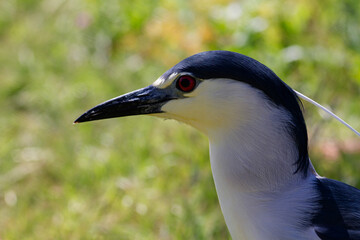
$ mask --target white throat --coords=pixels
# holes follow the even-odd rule
[[[275,191],[292,182],[302,178],[302,174],[294,174],[297,168],[296,162],[298,157],[298,150],[293,140],[289,135],[284,125],[285,119],[280,119],[276,116],[287,116],[284,110],[273,107],[274,108],[258,112],[259,116],[245,125],[230,129],[220,129],[209,134],[211,163],[215,176],[235,184],[237,189],[247,192],[250,191]]]
[[[223,129],[209,133],[211,167],[222,211],[233,239],[277,239],[277,236],[269,236],[277,231],[266,232],[259,229],[274,229],[279,228],[279,237],[283,234],[281,226],[288,224],[293,227],[290,223],[297,216],[284,217],[291,212],[293,207],[286,199],[289,195],[297,198],[294,202],[305,196],[311,196],[310,189],[302,188],[304,180],[302,173],[294,174],[297,167],[295,163],[298,156],[298,152],[292,139],[286,132],[281,119],[274,119],[278,116],[287,116],[280,112],[284,110],[273,107],[272,109],[263,109],[258,118],[246,125],[227,131]],[[276,213],[269,215],[272,211],[276,212],[276,208],[285,215],[276,219]],[[293,234],[295,229],[289,229],[289,234]],[[299,189],[296,193],[294,189]]]

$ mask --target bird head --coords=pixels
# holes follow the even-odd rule
[[[242,54],[226,51],[209,51],[196,54],[181,61],[158,78],[152,85],[106,101],[87,111],[77,119],[75,123],[125,116],[147,114],[159,117],[174,119],[188,124],[200,130],[206,134],[210,135],[214,132],[224,131],[229,132],[239,128],[256,127],[256,123],[264,125],[264,118],[269,121],[282,122],[276,126],[285,127],[298,149],[299,155],[297,170],[307,169],[308,164],[307,145],[307,134],[305,124],[297,96],[293,90],[268,68],[259,62]],[[278,114],[274,114],[274,109],[280,109]]]

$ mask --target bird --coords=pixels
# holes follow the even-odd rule
[[[228,51],[216,50],[198,53],[182,60],[163,74],[152,84],[144,88],[116,97],[98,105],[81,115],[74,123],[135,115],[149,115],[161,118],[172,119],[185,123],[204,133],[209,138],[209,145],[211,169],[221,210],[232,239],[271,240],[315,239],[330,240],[360,240],[360,190],[347,184],[320,176],[315,170],[309,157],[307,128],[303,115],[303,107],[299,97],[307,98],[284,83],[273,71],[255,59],[239,53]]]

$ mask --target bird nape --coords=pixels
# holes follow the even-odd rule
[[[206,134],[209,139],[211,168],[222,212],[231,235],[233,239],[334,239],[338,240],[353,239],[360,239],[360,190],[343,183],[322,177],[317,174],[308,156],[308,140],[305,122],[302,114],[300,101],[296,93],[268,68],[256,60],[238,53],[226,51],[209,51],[196,54],[181,61],[158,78],[152,85],[112,99],[89,110],[78,118],[75,123],[133,115],[148,114],[162,118],[174,119],[190,125]]]

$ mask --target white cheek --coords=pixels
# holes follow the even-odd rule
[[[185,98],[170,101],[161,108],[165,112],[162,117],[174,119],[188,124],[206,133],[219,130],[229,130],[249,124],[262,116],[261,111],[266,110],[264,107],[264,95],[247,84],[229,79],[218,79],[214,80],[205,80],[192,92],[184,95]]]
[[[217,84],[214,85],[213,81],[207,80],[199,85],[197,89],[190,93],[184,95],[185,98],[170,101],[161,108],[165,112],[164,117],[175,119],[188,124],[206,133],[208,129],[212,129],[221,126],[226,126],[228,121],[231,120],[233,115],[231,107],[222,96],[218,92]]]
[[[187,121],[191,120],[196,119],[196,104],[194,104],[194,99],[192,98],[186,98],[184,99],[180,99],[172,100],[167,103],[163,106],[161,110],[165,112],[167,116],[174,119],[188,123]]]

